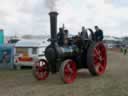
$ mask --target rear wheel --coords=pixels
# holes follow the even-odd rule
[[[92,44],[89,48],[87,52],[87,65],[89,70],[92,75],[100,75],[104,74],[105,70],[106,70],[107,62],[107,58],[106,49],[103,43],[101,42],[97,42],[99,43],[92,43]]]
[[[48,78],[49,73],[48,68],[48,62],[45,60],[43,59],[38,61],[34,64],[33,69],[33,73],[36,79],[41,80],[46,80],[44,79]]]
[[[69,84],[72,83],[73,83],[77,76],[77,71],[76,64],[73,60],[69,59],[67,60],[66,60],[61,64],[60,71],[61,78],[64,82],[65,83]]]

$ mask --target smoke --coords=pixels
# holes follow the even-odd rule
[[[47,8],[51,11],[56,11],[57,9],[57,2],[60,0],[45,0],[45,4]]]
[[[104,3],[111,4],[112,2],[112,0],[104,0]]]

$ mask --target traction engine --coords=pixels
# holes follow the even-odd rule
[[[62,34],[67,31],[64,27],[60,28],[59,33],[63,33],[59,36],[58,37],[57,30],[57,17],[58,13],[56,12],[51,12],[49,13],[50,19],[50,25],[51,33],[51,37],[49,41],[51,42],[49,46],[47,46],[45,50],[45,54],[46,60],[43,59],[39,60],[34,64],[33,69],[34,76],[39,80],[45,80],[48,76],[50,72],[54,74],[58,72],[59,72],[61,78],[64,82],[69,84],[70,83],[74,82],[77,76],[77,70],[85,68],[88,69],[93,76],[98,76],[104,74],[107,64],[107,58],[106,49],[102,41],[97,41],[96,42],[95,37],[91,29],[89,29],[89,30],[91,34],[90,34],[92,38],[81,38],[81,36],[80,35],[69,37],[65,39],[65,34]],[[61,36],[61,40],[60,38]]]

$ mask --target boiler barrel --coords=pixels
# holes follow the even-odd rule
[[[71,57],[78,54],[79,52],[79,51],[78,47],[74,45],[74,46],[61,47],[60,46],[61,52],[61,57]]]

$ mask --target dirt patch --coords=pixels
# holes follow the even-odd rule
[[[110,48],[108,49],[109,51],[120,52],[120,48]]]
[[[32,76],[32,72],[31,70],[11,71],[0,71],[0,96],[128,96],[128,75],[127,77],[128,69],[128,55],[124,56],[118,52],[114,52],[110,51],[108,53],[108,65],[106,73],[104,75],[97,77],[92,77],[88,71],[89,70],[82,70],[80,71],[76,80],[73,84],[69,84],[69,85],[63,83],[60,79],[59,74],[54,75],[50,75],[48,79],[44,81],[38,81]]]

